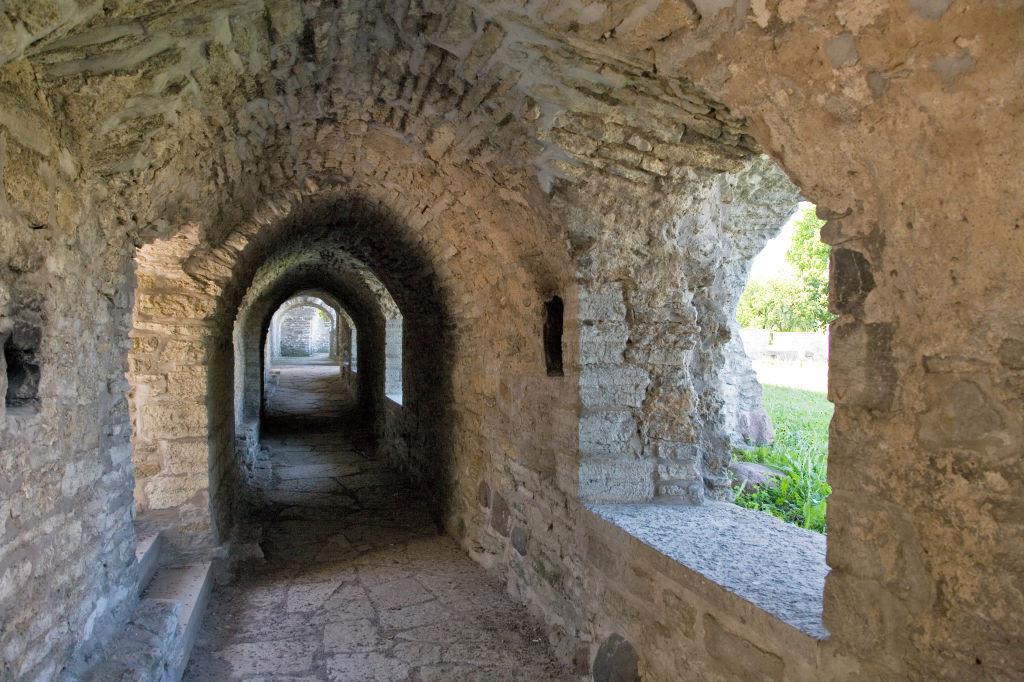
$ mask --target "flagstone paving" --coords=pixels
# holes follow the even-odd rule
[[[337,401],[337,368],[291,366],[283,369],[270,401],[264,445],[269,451],[272,473],[264,491],[266,506],[261,516],[263,560],[243,563],[233,581],[215,589],[185,680],[290,680],[375,681],[568,680],[577,679],[552,656],[542,625],[504,592],[500,584],[469,559],[447,535],[439,535],[421,500],[369,454],[367,434],[350,408]],[[293,403],[301,395],[301,409]]]

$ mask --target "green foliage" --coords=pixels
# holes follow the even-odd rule
[[[820,231],[826,222],[817,217],[815,208],[807,205],[795,222],[790,246],[786,253],[786,259],[793,267],[799,279],[819,279],[824,278],[827,282],[828,264],[830,247],[820,240]]]
[[[794,277],[788,278],[749,282],[740,299],[736,317],[741,326],[780,331],[817,331],[822,329],[833,319],[828,310],[828,268],[829,246],[820,241],[820,231],[825,222],[818,218],[813,206],[807,206],[795,222],[792,240],[785,257],[794,270]]]
[[[778,331],[812,331],[817,329],[817,316],[812,291],[802,286],[798,281],[791,279],[776,279],[765,281],[750,281],[740,299],[736,316],[741,326]]]
[[[832,318],[828,310],[828,267],[830,247],[821,241],[820,232],[825,222],[817,217],[815,208],[809,205],[795,222],[791,243],[786,255],[787,260],[795,270],[797,279],[801,283],[803,294],[800,304],[805,316],[811,318],[813,327],[804,331],[813,331],[824,329]]]
[[[775,440],[772,445],[748,450],[737,450],[734,454],[738,459],[759,463],[775,468],[784,474],[775,490],[763,484],[750,493],[744,493],[738,486],[734,500],[740,506],[765,512],[792,524],[822,533],[826,532],[826,499],[832,490],[826,481],[827,461],[828,425],[834,409],[822,393],[775,386],[764,386],[764,403],[775,429]]]

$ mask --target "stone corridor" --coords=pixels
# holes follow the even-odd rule
[[[246,679],[564,679],[598,682],[894,680],[1024,680],[1024,163],[1024,0],[585,0],[12,0],[0,12],[0,610],[0,682],[178,681]],[[781,234],[817,264],[762,289],[788,301],[785,326],[828,326],[828,462],[794,447],[784,469],[814,469],[810,485],[751,492],[740,503],[811,512],[825,536],[738,505],[733,457],[768,440],[769,413],[736,316],[759,254]],[[814,205],[820,230],[785,226],[804,200]],[[789,315],[828,291],[828,312]],[[273,361],[326,351],[320,364]],[[422,501],[384,472],[384,463],[416,489]]]
[[[275,368],[277,383],[268,402],[264,446],[269,452],[273,475],[263,491],[266,505],[261,515],[264,559],[243,564],[232,582],[215,590],[186,675],[187,680],[540,680],[576,680],[549,652],[542,626],[504,593],[500,584],[461,552],[450,537],[440,534],[417,496],[368,455],[369,434],[360,424],[335,366],[288,364]]]

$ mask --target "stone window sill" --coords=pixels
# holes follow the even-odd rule
[[[701,575],[780,620],[814,638],[823,639],[829,635],[822,622],[824,580],[828,572],[825,536],[784,523],[768,515],[724,502],[712,502],[697,506],[651,502],[647,503],[587,503],[587,508],[599,517],[623,530],[664,555]]]

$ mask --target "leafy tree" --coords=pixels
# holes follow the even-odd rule
[[[821,241],[820,232],[825,222],[817,217],[815,208],[808,205],[796,221],[790,246],[786,254],[786,259],[792,266],[803,287],[805,294],[801,303],[804,308],[803,316],[810,319],[810,330],[816,331],[823,328],[833,319],[828,310],[828,267],[830,246]]]
[[[817,331],[824,328],[832,319],[827,307],[828,291],[828,268],[829,246],[820,241],[820,231],[825,222],[818,218],[813,206],[807,206],[795,222],[792,240],[785,257],[793,268],[794,276],[763,281],[750,281],[741,296],[737,312],[737,319],[742,326],[781,331]]]
[[[827,276],[830,247],[820,240],[820,231],[826,222],[817,217],[815,208],[807,205],[795,222],[791,243],[786,253],[786,259],[793,267],[800,277],[809,276]]]
[[[796,279],[776,279],[764,281],[752,281],[741,296],[736,318],[742,326],[783,331],[803,330],[813,328],[814,322],[813,313],[809,314],[808,293]]]

